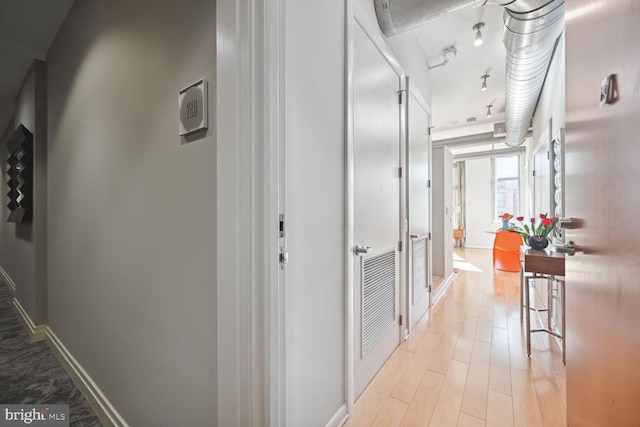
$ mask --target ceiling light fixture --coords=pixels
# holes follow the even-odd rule
[[[474,47],[475,45],[477,47],[482,45],[483,43],[482,34],[480,30],[486,25],[482,22],[480,22],[476,24],[471,28],[476,32],[474,43]]]
[[[487,89],[487,78],[490,77],[488,74],[484,74],[486,75],[481,76],[482,82],[481,90],[484,91],[488,90]]]
[[[487,118],[491,118],[492,114],[491,113],[492,104],[490,104],[486,106],[487,110],[486,116]]]

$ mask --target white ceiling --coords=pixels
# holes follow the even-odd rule
[[[74,0],[0,0],[0,133],[4,130],[13,114],[14,106],[14,100],[34,59],[45,60],[50,45],[73,4]]]
[[[492,131],[493,127],[492,122],[504,121],[505,95],[505,66],[506,52],[502,42],[504,29],[503,18],[504,8],[496,5],[488,5],[458,11],[444,18],[417,28],[414,32],[431,66],[442,63],[443,59],[442,52],[445,47],[454,46],[457,50],[457,56],[449,55],[448,65],[431,69],[432,91],[432,104],[434,132],[434,140],[463,135]],[[484,43],[478,47],[474,47],[475,31],[471,28],[478,22],[486,23],[482,31]],[[481,91],[482,77],[485,73],[491,75],[487,80],[488,91]],[[487,105],[493,103],[491,119],[486,117]],[[476,125],[467,125],[467,118],[476,117]]]

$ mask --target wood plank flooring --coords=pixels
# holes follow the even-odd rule
[[[393,426],[433,426],[437,427],[460,426],[498,426],[549,427],[566,425],[566,375],[559,346],[554,339],[545,334],[532,334],[532,354],[530,359],[526,354],[526,339],[519,317],[519,274],[494,270],[492,266],[492,252],[488,250],[459,248],[455,252],[482,271],[460,270],[448,290],[415,327],[409,339],[398,347],[357,400],[353,412],[345,424],[346,427]]]

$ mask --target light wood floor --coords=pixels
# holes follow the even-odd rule
[[[401,426],[535,426],[546,427],[566,425],[566,374],[558,344],[545,333],[532,334],[532,354],[530,359],[526,354],[526,340],[519,318],[519,274],[499,271],[492,268],[492,251],[460,248],[455,252],[479,268],[481,272],[459,270],[452,285],[412,331],[410,339],[398,347],[356,402],[353,412],[345,426],[378,426],[382,427]]]

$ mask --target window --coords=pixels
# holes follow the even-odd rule
[[[495,216],[496,218],[506,212],[516,216],[520,216],[520,155],[506,157],[499,157],[493,158],[494,184]]]

